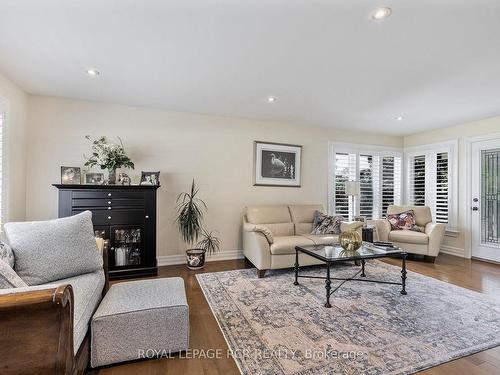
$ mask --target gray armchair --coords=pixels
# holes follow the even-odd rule
[[[385,219],[375,220],[375,224],[379,241],[387,241],[391,242],[405,250],[409,253],[423,255],[429,260],[434,262],[435,258],[439,253],[441,244],[443,240],[445,232],[445,225],[440,223],[436,223],[432,221],[432,216],[430,208],[425,206],[398,206],[390,205],[387,210],[387,214],[397,214],[409,210],[413,210],[415,214],[415,219],[418,226],[424,227],[424,232],[419,232],[408,230],[392,230],[389,221]]]

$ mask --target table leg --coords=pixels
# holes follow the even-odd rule
[[[407,294],[406,289],[406,280],[407,276],[406,265],[406,260],[407,254],[403,254],[402,257],[402,266],[401,275],[402,285],[402,289],[400,293],[403,295],[405,295]]]
[[[299,265],[298,254],[298,250],[296,249],[295,263],[294,268],[295,274],[295,278],[294,285],[299,285],[298,281]]]
[[[327,308],[331,308],[330,299],[331,282],[330,275],[330,263],[326,262],[327,268],[327,274],[325,282],[326,296],[326,302],[324,306]]]
[[[362,269],[361,274],[360,276],[362,277],[366,277],[365,272],[365,259],[362,259],[361,262]]]

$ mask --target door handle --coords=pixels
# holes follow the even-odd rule
[[[472,211],[478,211],[478,207],[474,206],[473,208],[472,206]]]

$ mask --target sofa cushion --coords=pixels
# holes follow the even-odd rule
[[[318,211],[323,212],[324,210],[323,206],[319,204],[315,204],[313,205],[290,205],[289,207],[292,220],[295,223],[312,223],[314,218],[315,212]]]
[[[54,220],[33,222],[7,223],[4,227],[7,238],[15,256],[15,269],[19,276],[29,285],[36,285],[96,271],[103,268],[102,258],[99,254],[94,236],[92,221],[92,215],[89,210],[77,215]]]
[[[102,293],[105,282],[104,271],[100,270],[92,273],[85,274],[70,278],[59,280],[49,283],[40,285],[21,287],[13,289],[0,289],[0,295],[55,288],[59,286],[68,284],[72,286],[74,298],[74,311],[73,330],[74,354],[76,354],[88,330],[89,323],[92,315],[96,309],[102,297]]]
[[[398,230],[389,232],[389,241],[405,243],[418,244],[428,244],[429,239],[427,234],[410,230]]]
[[[17,274],[11,267],[8,263],[0,259],[0,289],[24,287],[28,286]]]
[[[295,234],[298,235],[309,234],[311,233],[313,228],[313,224],[311,223],[295,223]]]
[[[315,243],[313,244],[320,245],[330,245],[338,242],[339,235],[330,234],[320,235],[307,234],[303,234],[302,236],[309,239]]]
[[[294,222],[295,230],[295,234],[298,235],[311,233],[313,225],[314,216],[316,211],[323,211],[323,206],[318,204],[312,205],[290,205],[289,208],[292,220]]]
[[[314,245],[314,242],[312,240],[302,236],[283,236],[274,238],[274,243],[270,245],[270,250],[273,255],[295,254],[295,246],[303,246]]]
[[[287,223],[292,223],[288,206],[284,205],[262,205],[260,206],[248,206],[246,209],[246,218],[249,223],[258,224]]]
[[[416,225],[424,228],[427,223],[432,222],[432,216],[430,207],[424,206],[398,206],[392,205],[387,208],[387,215],[393,214],[397,214],[405,211],[412,210],[414,211]]]
[[[274,223],[270,224],[265,224],[265,228],[266,226],[272,233],[273,237],[284,236],[292,236],[295,234],[294,231],[294,224],[292,223]]]
[[[0,260],[2,260],[8,264],[12,269],[14,269],[15,261],[14,254],[10,246],[6,243],[2,241],[0,241]]]
[[[90,321],[94,312],[97,308],[102,297],[103,288],[105,283],[104,270],[94,272],[81,275],[74,277],[56,281],[45,285],[49,287],[69,284],[73,287],[74,303],[74,334],[73,336],[74,350],[75,355],[80,346],[88,330]]]

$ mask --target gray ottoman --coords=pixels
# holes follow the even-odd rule
[[[113,285],[103,299],[92,319],[91,326],[91,366],[96,367],[126,361],[152,357],[153,353],[166,354],[187,350],[189,338],[189,314],[183,279],[177,277],[126,282]]]

